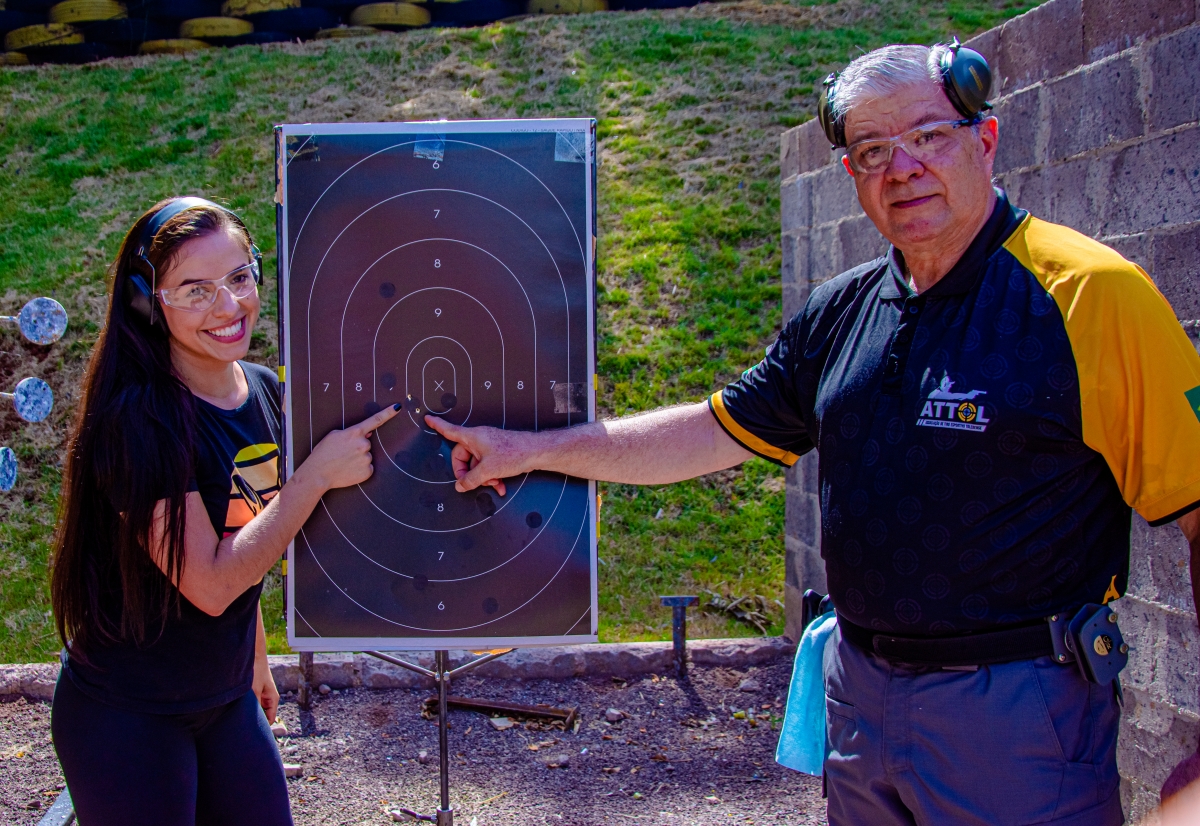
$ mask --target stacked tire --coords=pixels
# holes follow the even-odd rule
[[[422,5],[406,2],[383,2],[361,5],[355,8],[350,14],[349,21],[353,26],[366,26],[378,29],[393,30],[402,30],[427,26],[431,21],[431,14]]]
[[[5,41],[9,32],[22,28],[39,24],[45,20],[44,16],[33,11],[15,8],[7,9],[4,0],[0,0],[0,66],[19,66],[28,65],[29,61],[27,56],[20,51],[8,51]]]
[[[527,7],[528,13],[533,15],[552,14],[582,14],[607,11],[608,7],[606,0],[529,0]]]
[[[4,29],[5,65],[52,62],[71,63],[89,62],[116,54],[117,49],[102,39],[85,38],[83,27],[90,27],[94,24],[114,22],[127,18],[126,7],[115,0],[64,0],[51,5],[28,0],[13,3],[14,9],[4,8],[0,22]],[[14,22],[25,22],[24,26],[13,26]],[[18,52],[24,59],[10,53]]]
[[[152,37],[148,37],[140,44],[139,53],[148,55],[171,54],[184,54],[210,48],[212,44],[200,39],[180,33],[185,21],[220,17],[220,0],[143,0],[141,5],[147,17],[163,28]]]
[[[62,23],[74,26],[84,34],[87,47],[77,48],[84,60],[93,60],[100,56],[135,53],[144,40],[167,36],[170,32],[170,26],[151,20],[145,15],[130,17],[126,5],[112,0],[66,0],[51,7],[48,13],[50,23]]]
[[[302,7],[300,0],[227,0],[222,7],[222,14],[238,18],[250,23],[254,29],[253,34],[242,38],[242,43],[268,43],[311,38],[319,30],[337,25],[340,16],[321,7]]]
[[[27,63],[60,62],[79,62],[80,52],[87,48],[83,34],[70,24],[44,23],[31,25],[12,30],[5,34],[4,45],[7,57],[5,62],[14,64],[21,60],[14,55],[22,55]]]
[[[41,24],[46,22],[46,15],[32,10],[13,8],[6,8],[4,2],[0,0],[0,66],[7,65],[27,65],[29,61],[27,56],[21,52],[7,51],[8,47],[3,44],[8,33],[15,30]]]
[[[427,26],[478,26],[525,14],[566,14],[602,11],[610,4],[619,8],[643,8],[658,5],[690,4],[696,0],[411,0],[407,2],[365,2],[355,0],[117,0],[0,0],[0,67],[53,62],[75,63],[128,54],[181,54],[212,47],[371,36],[383,30],[400,31]]]
[[[373,36],[377,34],[378,30],[372,27],[339,25],[340,26],[323,29],[315,33],[315,39],[341,39]]]
[[[164,38],[147,40],[140,45],[139,52],[145,55],[173,54],[185,54],[196,51],[211,48],[207,42],[198,39],[182,38]]]

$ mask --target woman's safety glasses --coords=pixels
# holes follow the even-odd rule
[[[884,171],[889,166],[895,149],[900,146],[913,159],[921,163],[934,160],[949,150],[955,143],[955,129],[979,124],[982,120],[978,117],[959,120],[928,123],[914,128],[900,135],[889,138],[861,140],[849,145],[847,149],[847,158],[852,171],[862,174],[872,174]]]
[[[260,276],[259,265],[256,260],[232,271],[219,279],[190,282],[174,288],[158,290],[164,303],[173,308],[194,312],[205,311],[214,305],[220,288],[226,288],[235,299],[245,298],[256,292]]]

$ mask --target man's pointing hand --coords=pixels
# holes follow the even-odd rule
[[[488,427],[467,428],[454,425],[434,416],[426,415],[425,423],[448,440],[455,443],[451,457],[457,492],[467,492],[482,485],[493,487],[499,495],[504,496],[507,490],[503,479],[519,475],[527,470],[524,464],[525,452],[518,447],[521,433]]]

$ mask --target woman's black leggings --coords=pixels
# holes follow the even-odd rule
[[[103,704],[82,693],[65,673],[58,679],[52,709],[52,738],[80,823],[90,826],[219,826],[291,826],[292,820],[281,759],[265,716],[253,692],[223,706],[192,714],[160,715],[125,711]]]

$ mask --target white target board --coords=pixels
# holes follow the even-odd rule
[[[285,469],[290,474],[328,432],[357,423],[387,405],[402,404],[402,412],[373,435],[374,474],[365,484],[328,492],[287,551],[288,644],[298,650],[489,648],[596,641],[596,499],[594,482],[540,471],[508,480],[504,498],[490,489],[456,493],[448,443],[423,421],[428,412],[460,425],[539,431],[594,420],[594,352],[595,125],[590,119],[365,124],[300,124],[277,127],[280,338],[284,369]]]

